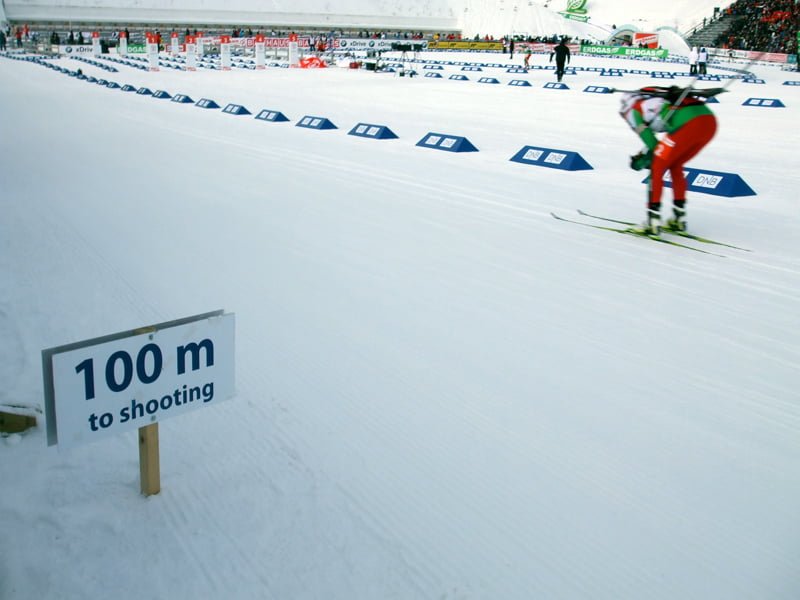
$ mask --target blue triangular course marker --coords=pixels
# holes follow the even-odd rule
[[[549,89],[554,89],[565,90],[570,88],[566,85],[566,84],[558,82],[548,82],[542,87]]]
[[[440,73],[436,72],[429,72],[425,74],[425,77],[432,78],[442,78],[442,76]]]
[[[508,85],[512,86],[523,87],[531,87],[531,86],[530,82],[526,80],[514,79],[509,82]]]
[[[430,132],[417,143],[416,146],[430,148],[452,152],[477,152],[478,150],[469,140],[461,136],[454,136],[445,134]]]
[[[193,99],[186,95],[180,94],[176,94],[171,100],[172,102],[188,104],[190,103],[194,103]]]
[[[570,171],[589,170],[593,170],[592,166],[576,152],[531,146],[524,146],[509,160],[514,162],[551,168]]]
[[[738,174],[684,167],[689,191],[725,197],[737,197],[758,195]],[[663,186],[672,187],[672,182],[665,177]],[[644,179],[642,183],[646,183],[650,180],[649,176]]]
[[[767,107],[785,107],[784,103],[781,100],[772,98],[749,98],[741,104],[744,106]]]
[[[603,86],[587,86],[583,91],[588,93],[592,93],[607,94],[612,93],[611,88]]]
[[[259,120],[267,121],[272,122],[286,122],[290,120],[285,116],[282,112],[268,109],[264,109],[258,113],[255,118]]]
[[[306,115],[295,126],[300,127],[321,130],[338,129],[330,120],[326,118]]]
[[[789,86],[800,86],[800,80],[788,80],[782,83],[782,85]]]
[[[248,115],[253,114],[244,107],[244,106],[233,104],[229,104],[221,111],[228,114],[239,115]]]
[[[157,90],[153,95],[154,98],[165,99],[171,99],[172,97],[169,93],[163,90]]]
[[[107,87],[110,89],[119,89],[120,87],[121,86],[117,83],[112,81],[110,81],[107,83]]]
[[[488,77],[483,77],[479,78],[478,83],[493,84],[499,84],[499,82],[496,78]]]
[[[348,135],[350,135],[375,139],[397,139],[398,137],[392,130],[385,126],[365,123],[359,123],[348,132]]]
[[[201,108],[210,109],[217,109],[221,107],[214,101],[209,99],[203,98],[196,102],[196,106]]]
[[[140,87],[136,92],[137,94],[142,95],[152,95],[152,91],[148,88],[144,87]]]
[[[451,74],[449,78],[450,80],[467,81],[468,81],[468,77],[464,75],[460,74]]]
[[[129,92],[136,92],[137,90],[134,86],[127,84],[121,88],[122,91]]]

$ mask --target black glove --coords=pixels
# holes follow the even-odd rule
[[[641,152],[635,155],[631,156],[630,162],[630,166],[633,170],[637,171],[650,168],[652,161],[653,156],[652,151],[648,150],[647,152]]]

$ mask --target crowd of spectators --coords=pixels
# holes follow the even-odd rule
[[[797,53],[797,33],[800,20],[800,4],[795,0],[737,0],[723,12],[736,18],[730,29],[715,40],[715,46],[738,50],[760,51],[782,53]]]
[[[534,43],[557,44],[565,37],[563,34],[552,34],[554,35],[543,36],[519,35],[507,36],[501,39],[504,44],[508,44],[512,41],[515,43]],[[476,34],[472,41],[498,41],[491,35],[480,36],[480,34]],[[575,44],[588,44],[595,43],[590,40],[586,39],[567,40]]]
[[[328,39],[335,37],[348,38],[415,40],[440,40],[457,41],[462,39],[460,33],[451,32],[437,33],[414,31],[394,31],[382,30],[378,31],[358,30],[333,30],[322,33],[318,31],[292,31],[274,28],[260,29],[256,31],[250,27],[237,27],[226,30],[214,27],[211,31],[204,31],[208,35],[228,34],[233,38],[250,38],[259,33],[271,38],[284,38],[295,33],[303,37],[313,36]],[[38,40],[38,32],[27,25],[12,26],[8,23],[1,29],[4,37],[14,41],[19,48],[25,42]],[[52,45],[66,44],[71,45],[89,43],[90,39],[81,31],[75,31],[50,31],[47,35]],[[144,43],[145,31],[152,31],[160,46],[162,42],[161,31],[145,28],[131,32],[126,26],[124,31],[129,42]],[[202,34],[196,29],[186,28],[184,32],[173,29],[167,36],[171,37],[173,33],[183,34],[183,39],[189,36]],[[120,32],[116,30],[110,31],[103,31],[102,37],[108,37],[112,45],[117,42]]]

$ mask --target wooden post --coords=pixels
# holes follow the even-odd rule
[[[0,411],[0,432],[9,433],[19,433],[36,426],[36,420],[35,416],[31,416],[11,413]]]
[[[160,492],[160,468],[159,449],[158,422],[139,428],[139,448],[140,470],[140,479],[141,493],[146,496],[157,494]]]

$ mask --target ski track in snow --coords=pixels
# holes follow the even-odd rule
[[[562,174],[506,162],[516,147],[458,156],[414,147],[411,133],[393,145],[346,137],[344,116],[377,109],[364,101],[329,105],[340,131],[317,132],[270,125],[95,88],[33,66],[1,61],[0,71],[24,92],[0,91],[2,102],[18,108],[26,91],[31,115],[45,114],[49,87],[68,90],[57,121],[12,123],[13,139],[39,139],[37,128],[52,127],[51,178],[23,179],[4,169],[3,274],[0,331],[13,342],[2,351],[17,401],[37,403],[41,348],[220,307],[237,312],[237,399],[161,424],[163,492],[143,501],[138,496],[133,434],[59,455],[44,452],[39,431],[7,451],[22,464],[23,483],[0,497],[1,525],[22,535],[30,525],[33,552],[0,541],[0,550],[13,557],[2,573],[8,597],[99,597],[103,589],[131,598],[142,591],[141,572],[153,578],[143,588],[156,596],[295,598],[679,598],[790,598],[800,585],[792,556],[796,551],[800,410],[796,388],[800,350],[795,338],[800,262],[790,228],[771,241],[757,239],[718,203],[692,200],[697,222],[715,229],[707,235],[755,248],[751,254],[725,249],[725,260],[556,222],[548,213],[571,211],[590,201],[609,217],[640,209],[638,202],[617,203],[617,175]],[[89,144],[72,157],[67,139],[94,126],[112,127],[132,154],[159,140],[149,153],[124,158]],[[320,100],[284,86],[280,72],[269,106],[292,100],[298,116]],[[192,94],[225,76],[169,74]],[[474,126],[461,120],[476,107],[463,99],[446,122],[455,132]],[[25,497],[40,498],[51,514],[25,512]],[[23,152],[13,163],[31,173],[39,162]],[[246,77],[238,93],[260,95]],[[130,80],[148,81],[151,75],[123,71]],[[75,568],[69,561],[77,551],[86,559]],[[780,214],[781,202],[758,199]],[[116,556],[104,546],[111,539],[120,545]],[[493,118],[475,129],[491,132]],[[443,116],[433,108],[424,123]],[[38,559],[52,566],[43,577]]]

